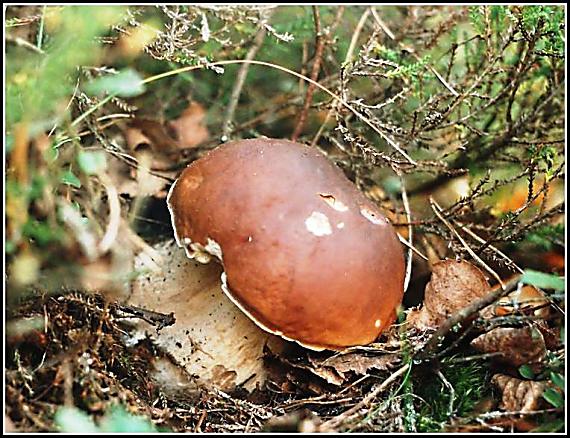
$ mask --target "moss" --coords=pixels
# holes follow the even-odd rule
[[[450,389],[437,374],[432,371],[430,376],[422,375],[420,380],[416,375],[417,382],[416,389],[416,403],[418,414],[417,428],[419,432],[434,432],[441,431],[453,417],[462,417],[470,414],[478,403],[491,392],[488,384],[490,377],[488,368],[483,361],[471,361],[459,363],[442,363],[439,370],[454,390],[453,401],[451,405],[452,395]]]

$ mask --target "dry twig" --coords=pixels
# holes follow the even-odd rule
[[[316,41],[315,44],[315,54],[311,74],[311,78],[312,82],[316,82],[319,74],[324,47],[324,37],[322,33],[319,9],[318,6],[313,6],[313,14],[315,26]],[[294,131],[291,137],[292,141],[296,141],[304,127],[310,105],[312,101],[312,97],[315,90],[315,85],[311,82],[307,89],[305,97],[305,102],[296,126]]]

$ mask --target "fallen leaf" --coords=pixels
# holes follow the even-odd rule
[[[178,147],[183,149],[196,147],[208,139],[210,134],[205,124],[205,118],[206,112],[200,104],[192,101],[189,106],[182,113],[177,119],[170,122],[170,126],[172,127],[178,142]]]
[[[491,289],[483,273],[475,265],[463,260],[458,261],[449,259],[435,263],[432,268],[432,276],[426,287],[423,306],[420,310],[412,310],[408,312],[407,320],[410,325],[418,328],[433,327],[439,326],[451,315],[468,306],[474,301],[488,294]]]
[[[192,101],[187,108],[181,113],[179,117],[173,120],[165,122],[150,118],[138,117],[131,120],[126,131],[126,138],[127,144],[132,151],[143,145],[148,145],[155,154],[171,155],[177,153],[182,149],[187,149],[195,147],[209,138],[209,133],[205,123],[205,118],[206,112],[200,104]]]
[[[143,145],[148,145],[154,155],[167,155],[176,152],[179,148],[178,142],[174,137],[174,133],[168,127],[168,125],[160,121],[148,118],[138,117],[131,120],[128,125],[127,131],[134,129],[139,132],[131,133],[126,137],[128,146],[131,151],[135,151]]]
[[[159,198],[165,198],[167,193],[166,187],[178,175],[178,171],[163,171],[150,173],[149,165],[143,165],[148,155],[148,151],[136,153],[135,156],[139,162],[139,167],[134,169],[123,161],[111,155],[108,160],[108,176],[120,195],[127,195],[133,198],[153,196]]]
[[[384,371],[397,364],[401,359],[398,354],[393,354],[367,355],[356,351],[351,353],[338,353],[330,357],[320,357],[312,353],[308,355],[309,362],[313,367],[313,372],[324,374],[333,372],[340,377],[341,381],[338,385],[348,380],[350,375],[362,376],[368,374],[370,370]]]
[[[146,117],[139,117],[132,119],[123,131],[124,136],[128,151],[138,162],[137,168],[133,168],[121,160],[115,157],[111,157],[109,173],[120,194],[126,194],[132,197],[143,196],[149,196],[166,197],[165,187],[169,182],[168,177],[175,178],[178,172],[176,169],[184,150],[194,148],[209,138],[209,133],[204,121],[206,112],[200,104],[192,102],[177,119],[165,122]],[[166,178],[162,178],[156,174],[162,175]]]
[[[516,312],[532,313],[536,316],[547,318],[549,314],[549,302],[543,293],[532,285],[526,285],[520,288],[519,288],[500,299],[494,307],[494,313],[498,316],[504,316]]]
[[[497,360],[516,367],[526,364],[538,366],[545,356],[547,351],[544,338],[540,330],[534,327],[511,328],[507,327],[499,327],[479,336],[471,341],[471,345],[480,352],[485,353],[494,353],[501,352],[502,354]]]
[[[227,392],[239,385],[250,391],[265,380],[266,372],[263,364],[264,348],[269,339],[274,337],[259,328],[228,299],[221,289],[221,266],[215,263],[204,265],[187,258],[184,252],[173,241],[152,247],[159,256],[153,258],[161,270],[140,276],[132,283],[132,292],[127,304],[166,314],[174,311],[176,320],[174,324],[161,330],[159,334],[145,322],[135,321],[137,329],[144,332],[173,357],[195,380],[197,386],[212,386]],[[144,259],[138,256],[135,260],[135,270],[145,270]]]
[[[546,406],[546,402],[542,396],[545,390],[549,387],[548,382],[542,381],[535,381],[523,380],[502,374],[497,374],[492,377],[491,382],[498,387],[501,392],[501,399],[500,408],[506,411],[517,411],[525,412],[537,410]]]

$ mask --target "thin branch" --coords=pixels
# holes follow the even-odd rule
[[[412,257],[413,237],[413,227],[411,223],[411,212],[409,203],[406,191],[404,178],[400,172],[397,173],[400,179],[401,185],[401,192],[402,200],[406,215],[406,218],[408,222],[408,240],[409,244],[405,278],[404,285],[404,293],[407,289],[411,278],[412,270]]]
[[[377,23],[388,36],[391,40],[395,41],[395,37],[393,33],[379,16],[378,13],[374,7],[372,7],[371,11],[374,18]],[[453,96],[457,97],[460,95],[430,64],[427,64],[427,67],[445,87]],[[416,60],[420,61],[422,59],[411,48],[407,47],[400,42],[398,42],[399,47],[409,52],[413,55]]]
[[[354,51],[360,35],[368,17],[370,13],[370,8],[367,8],[360,18],[355,29],[351,38],[351,41],[345,57],[344,64],[345,65],[352,61]],[[339,103],[338,101],[335,101],[333,105],[327,114],[317,133],[311,142],[311,146],[315,146],[322,134],[326,125],[330,119],[333,113],[338,109]]]
[[[449,317],[436,331],[431,337],[422,350],[418,353],[414,359],[423,360],[430,360],[432,354],[438,347],[444,339],[447,334],[452,330],[454,326],[461,323],[477,312],[488,306],[509,293],[516,288],[520,280],[521,276],[517,275],[507,282],[504,288],[498,287],[492,290],[485,296],[475,301],[470,305],[460,310]]]
[[[276,69],[287,73],[313,84],[318,88],[332,97],[359,118],[389,144],[393,148],[405,158],[410,164],[415,165],[417,164],[392,138],[383,132],[365,116],[357,110],[345,100],[317,82],[311,79],[285,67],[275,64],[267,62],[254,60],[227,60],[193,66],[183,67],[152,76],[145,79],[140,83],[145,84],[168,77],[185,72],[200,69],[216,66],[246,63],[260,65]],[[95,106],[88,111],[92,112],[96,110]],[[96,107],[102,106],[102,100]],[[81,116],[82,120],[87,115],[85,114]],[[75,124],[80,123],[77,118]]]
[[[461,236],[441,214],[442,209],[432,197],[430,197],[430,204],[433,210],[436,215],[448,228],[457,238],[472,257],[483,267],[498,281],[500,285],[504,288],[505,286],[501,279],[499,275],[494,271],[472,250],[467,243]]]
[[[326,431],[335,428],[341,424],[352,419],[359,414],[357,412],[366,407],[381,393],[400,376],[407,372],[411,365],[412,364],[408,363],[402,367],[391,375],[378,386],[369,393],[361,401],[351,408],[337,416],[325,422],[320,426],[321,430]]]
[[[235,113],[245,80],[247,76],[249,68],[251,64],[246,63],[241,66],[236,78],[222,125],[222,141],[227,141],[230,135],[232,122]],[[262,26],[258,31],[254,39],[253,44],[246,55],[245,60],[251,60],[254,58],[261,47],[265,38],[267,31],[266,27]],[[271,11],[264,21],[268,21]]]
[[[311,79],[314,83],[317,79],[320,71],[324,47],[324,40],[321,27],[320,15],[318,6],[312,6],[315,26],[316,39],[315,46],[315,54],[311,74]],[[308,113],[308,111],[312,101],[312,97],[315,90],[315,85],[311,83],[307,89],[305,97],[305,102],[296,126],[291,138],[293,142],[296,141],[304,127]]]
[[[508,266],[512,266],[522,274],[525,271],[517,265],[514,261],[501,251],[492,245],[487,246],[492,250],[498,254],[506,261]],[[461,229],[468,234],[474,239],[480,243],[486,243],[486,241],[482,238],[476,234],[463,224],[457,221],[453,221],[458,224]]]
[[[34,52],[38,54],[44,55],[45,53],[41,48],[31,43],[20,37],[14,36],[6,33],[5,38],[6,42],[9,42],[17,45],[18,46],[28,49],[33,52]]]
[[[429,262],[429,258],[422,253],[408,242],[408,240],[403,237],[399,234],[397,234],[399,239],[401,243],[408,247],[410,249],[421,258],[424,260]]]

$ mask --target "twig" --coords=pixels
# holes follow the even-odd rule
[[[447,414],[450,418],[452,416],[454,411],[453,406],[454,408],[455,395],[455,391],[453,387],[450,382],[446,379],[441,370],[438,370],[437,373],[438,376],[445,386],[449,389],[450,393],[450,398],[448,410]]]
[[[400,242],[406,246],[420,257],[426,261],[429,261],[429,258],[422,253],[412,245],[411,246],[410,242],[399,234],[397,234],[400,241]]]
[[[512,266],[518,271],[522,274],[525,271],[517,265],[514,261],[501,251],[492,245],[489,244],[488,247],[495,252],[500,255],[503,259],[507,261],[508,266]],[[453,221],[458,224],[461,229],[468,234],[474,239],[480,243],[486,243],[486,241],[482,238],[476,234],[463,224],[457,221]]]
[[[476,360],[484,360],[489,359],[495,357],[501,357],[506,354],[503,352],[494,352],[490,353],[487,353],[474,355],[455,358],[450,359],[445,361],[445,363],[452,364],[466,362]]]
[[[345,57],[344,64],[345,65],[352,61],[353,55],[358,39],[363,28],[370,13],[370,8],[367,8],[360,18],[358,23],[351,38],[351,41]],[[311,146],[315,146],[321,136],[324,129],[330,118],[334,112],[338,109],[339,103],[338,101],[335,101],[333,105],[327,114],[317,133],[311,142]]]
[[[507,282],[504,288],[498,287],[492,290],[485,296],[475,301],[470,305],[460,310],[449,317],[436,331],[427,342],[422,351],[418,353],[414,359],[422,360],[426,360],[430,359],[431,353],[438,347],[445,337],[452,329],[455,325],[461,323],[472,315],[506,295],[514,289],[518,284],[521,276],[517,275]]]
[[[358,411],[366,407],[382,392],[392,383],[409,369],[411,365],[409,362],[391,375],[365,397],[361,401],[351,408],[335,417],[323,423],[320,427],[325,431],[331,428],[335,428],[344,422],[353,418],[357,415]]]
[[[547,413],[563,412],[563,408],[551,408],[547,409],[528,411],[509,411],[505,412],[499,411],[484,413],[472,418],[475,419],[481,419],[496,418],[514,416],[518,417],[523,416],[539,415]]]
[[[222,125],[222,141],[227,141],[230,135],[232,122],[246,77],[251,64],[246,63],[241,66],[236,78],[232,91],[230,99],[224,118]],[[258,31],[254,39],[252,47],[249,50],[246,55],[245,60],[252,60],[256,55],[262,45],[267,32],[266,27],[262,26]],[[264,21],[268,21],[272,11],[270,11],[268,16],[265,17]]]
[[[457,97],[460,95],[430,64],[427,64],[427,67],[445,87],[453,96]],[[395,41],[395,36],[392,32],[379,16],[375,8],[372,6],[371,11],[374,18],[377,23],[388,36],[391,40]],[[409,52],[413,55],[416,60],[420,61],[421,59],[415,52],[415,51],[398,41],[398,45],[403,49]]]
[[[392,138],[383,132],[373,123],[345,100],[317,82],[311,79],[285,67],[272,63],[254,60],[226,60],[200,65],[183,67],[152,76],[145,79],[140,83],[145,84],[171,76],[189,71],[216,66],[247,63],[269,67],[285,72],[313,84],[321,90],[332,97],[355,115],[367,125],[382,138],[393,148],[405,158],[410,164],[415,165],[417,164]],[[102,105],[103,100],[92,108],[87,112],[92,112]],[[73,122],[80,123],[78,122],[88,115],[85,113]]]
[[[12,35],[6,33],[5,38],[6,42],[14,43],[15,44],[21,47],[23,47],[32,51],[39,54],[45,54],[45,53],[42,49],[20,37],[16,37]]]
[[[125,305],[117,304],[111,307],[115,312],[119,311],[130,315],[133,317],[141,319],[154,326],[156,326],[156,332],[159,333],[164,328],[172,325],[175,323],[176,319],[173,312],[166,314],[161,313],[130,305]]]
[[[320,16],[318,6],[312,6],[315,25],[316,40],[315,45],[315,54],[311,74],[311,79],[314,83],[317,80],[320,69],[324,47],[324,40],[321,27]],[[299,118],[297,124],[291,137],[292,141],[296,141],[304,127],[310,105],[312,101],[312,97],[315,90],[315,86],[312,82],[308,87],[306,92],[304,105]]]
[[[442,209],[432,197],[429,198],[432,209],[436,215],[448,228],[457,238],[462,244],[469,254],[496,279],[503,289],[505,286],[500,277],[497,273],[493,270],[471,249],[467,243],[461,236],[441,214]]]
[[[37,38],[37,45],[36,43],[37,48],[41,51],[43,42],[44,30],[45,15],[47,6],[45,4],[42,8],[42,12],[40,21],[39,26]]]
[[[208,412],[205,408],[202,412],[198,421],[194,428],[193,432],[195,433],[199,433],[202,432],[201,427],[207,415]]]

